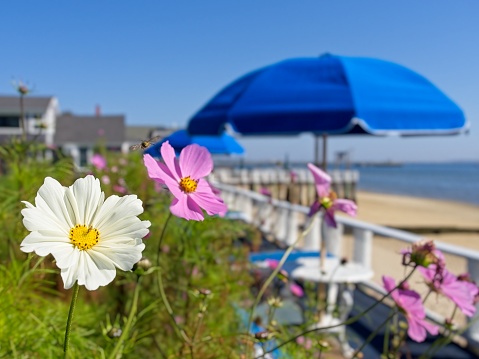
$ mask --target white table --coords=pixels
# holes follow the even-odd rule
[[[296,279],[303,279],[303,280],[329,284],[332,283],[358,283],[366,281],[372,278],[374,274],[372,270],[357,263],[349,262],[345,264],[341,265],[340,260],[336,257],[326,257],[324,273],[320,269],[319,258],[309,257],[297,259],[300,266],[292,271],[292,277]]]
[[[313,325],[311,329],[333,326],[344,322],[348,317],[353,305],[353,295],[354,285],[368,280],[372,278],[374,274],[372,270],[357,263],[348,262],[348,263],[341,265],[339,258],[326,258],[324,268],[321,272],[319,258],[301,258],[297,260],[300,266],[292,271],[291,276],[295,279],[299,280],[310,281],[327,285],[326,309],[319,322]],[[324,331],[337,335],[344,357],[351,357],[354,351],[349,345],[346,337],[345,326],[341,325]],[[338,308],[339,316],[334,318],[333,314],[336,308]]]

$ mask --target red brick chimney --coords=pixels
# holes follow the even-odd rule
[[[96,105],[95,108],[95,115],[98,117],[102,116],[101,115],[101,109],[100,105]]]

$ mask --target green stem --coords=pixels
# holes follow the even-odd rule
[[[392,312],[381,325],[374,330],[362,344],[358,349],[356,349],[352,357],[353,359],[358,357],[359,354],[364,347],[370,343],[379,332],[389,321],[396,313]]]
[[[185,331],[179,327],[179,326],[176,322],[175,318],[174,313],[165,293],[161,270],[159,267],[161,250],[161,246],[163,241],[167,226],[172,216],[171,211],[167,218],[163,227],[158,246],[156,264],[158,267],[157,284],[160,296],[161,299],[165,307],[173,325],[173,327],[177,335],[187,343],[191,343]]]
[[[432,289],[429,289],[429,290],[422,301],[423,306],[424,305],[426,301],[432,292]]]
[[[201,312],[197,314],[199,314],[196,324],[191,341],[192,344],[195,344],[196,342],[197,335],[201,326],[203,322],[203,319],[206,314],[206,310],[201,310]],[[206,299],[204,299],[202,305],[203,306],[207,305],[206,304]]]
[[[179,326],[176,322],[175,318],[174,313],[165,293],[162,279],[161,274],[161,270],[158,274],[157,278],[157,282],[160,294],[160,297],[169,315],[176,333],[181,338],[187,343],[191,342],[190,341],[185,331],[179,327]]]
[[[64,343],[63,350],[64,354],[63,358],[66,359],[69,346],[71,327],[72,323],[74,310],[75,308],[79,290],[79,286],[77,281],[76,281],[73,287],[73,292],[69,311],[66,328],[65,333]]]
[[[139,294],[140,290],[141,276],[139,276],[137,282],[134,293],[133,298],[130,309],[126,324],[118,341],[109,357],[111,359],[115,359],[120,351],[122,350],[123,343],[128,336],[134,318],[137,312]]]

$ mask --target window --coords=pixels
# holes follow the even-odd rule
[[[88,165],[87,156],[88,152],[88,148],[86,147],[80,147],[79,151],[80,153],[80,164],[79,162],[80,167],[85,167]]]
[[[19,116],[11,115],[0,115],[0,127],[20,127],[20,120]]]

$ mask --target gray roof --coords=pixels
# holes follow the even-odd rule
[[[57,117],[54,141],[55,145],[62,145],[66,143],[75,143],[81,145],[94,145],[102,141],[107,145],[120,145],[124,142],[125,136],[125,120],[123,115],[95,116],[80,116],[67,113]]]
[[[46,97],[40,97],[24,96],[24,108],[25,112],[33,112],[44,113],[49,106],[50,102],[53,98],[52,96]],[[7,114],[20,114],[20,96],[0,96],[0,113]]]
[[[160,135],[161,137],[165,137],[170,134],[174,131],[173,129],[160,127],[148,126],[126,126],[126,140],[130,142],[140,142],[151,137]]]

